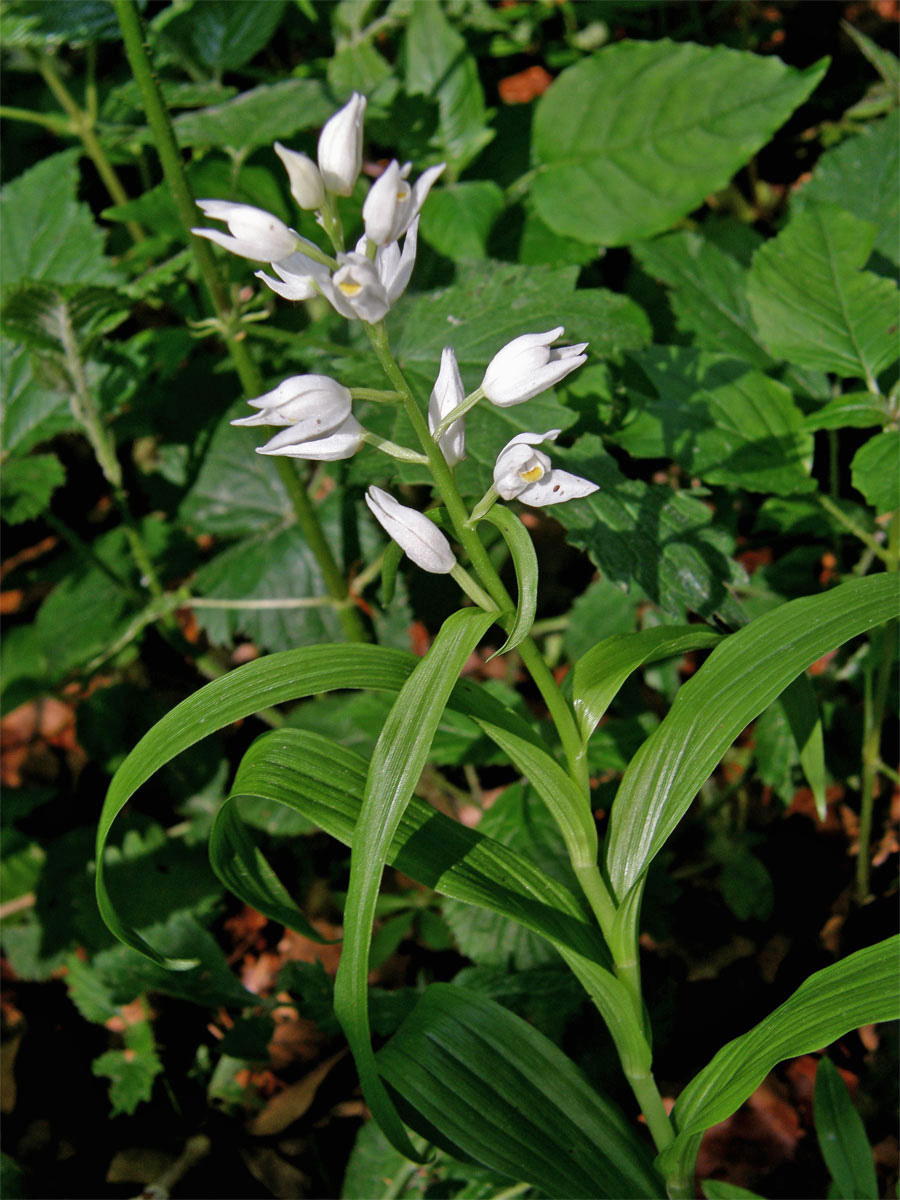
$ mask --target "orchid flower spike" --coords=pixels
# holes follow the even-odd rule
[[[408,162],[402,169],[394,159],[371,187],[363,207],[363,215],[367,237],[378,246],[398,241],[419,214],[431,188],[445,168],[446,163],[427,169],[412,187],[407,180],[411,166]]]
[[[497,457],[493,474],[494,486],[501,497],[507,500],[515,498],[532,507],[542,507],[586,496],[598,490],[598,485],[568,472],[552,468],[549,457],[541,451],[532,448],[544,441],[554,441],[561,430],[551,430],[544,433],[523,432],[511,439]]]
[[[291,426],[297,442],[329,435],[345,422],[351,412],[351,394],[347,389],[328,376],[310,374],[290,377],[269,392],[247,402],[260,411],[250,416],[234,420],[231,424],[239,426]]]
[[[339,269],[329,278],[315,277],[315,285],[329,300],[338,312],[349,319],[357,318],[372,324],[381,321],[405,289],[411,276],[416,258],[418,218],[416,218],[405,235],[402,254],[398,243],[394,242],[378,247],[373,261],[367,254],[368,240],[365,235],[358,242],[355,251],[338,255]],[[274,268],[278,271],[285,264],[275,264]]]
[[[495,405],[506,407],[524,402],[554,385],[586,361],[585,349],[588,343],[551,348],[551,343],[565,332],[562,326],[544,333],[526,334],[512,340],[495,355],[487,367],[481,386],[484,395]]]
[[[259,261],[273,262],[290,256],[303,241],[297,233],[289,228],[274,215],[252,206],[218,200],[198,200],[197,204],[206,217],[226,222],[231,236],[217,229],[193,228],[190,232],[215,242],[236,255]]]
[[[367,101],[365,96],[354,92],[351,99],[327,121],[321,132],[318,143],[318,168],[327,190],[337,195],[350,196],[361,170],[362,158],[363,121]]]
[[[442,352],[440,371],[430,397],[428,413],[429,430],[433,433],[445,417],[466,398],[454,350],[450,347],[445,347]],[[453,422],[437,441],[448,465],[453,466],[465,457],[464,417]]]
[[[291,193],[298,206],[305,210],[321,209],[325,202],[325,185],[317,166],[307,155],[288,149],[276,141],[273,146],[288,174]]]
[[[257,453],[269,455],[279,455],[318,461],[333,461],[349,458],[359,450],[364,441],[365,431],[351,413],[344,421],[325,436],[309,438],[302,434],[299,423],[275,435],[263,446],[257,448]]]
[[[456,561],[447,538],[426,515],[403,505],[382,489],[372,486],[367,491],[365,499],[369,509],[388,534],[419,567],[432,573],[447,574],[454,570]]]

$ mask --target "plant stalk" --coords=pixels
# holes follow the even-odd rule
[[[140,15],[133,0],[113,0],[131,70],[140,91],[165,178],[186,231],[190,229],[196,218],[196,208],[168,112],[155,76],[144,39]],[[200,276],[214,308],[232,363],[247,397],[258,395],[264,390],[260,373],[249,353],[208,240],[190,235],[190,244]],[[289,497],[300,528],[318,564],[327,590],[334,600],[343,601],[349,597],[349,588],[323,531],[316,508],[292,460],[276,457],[276,469]],[[359,611],[355,607],[341,606],[337,612],[345,637],[351,641],[367,641],[368,636]]]

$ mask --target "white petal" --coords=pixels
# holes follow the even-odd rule
[[[257,454],[274,454],[318,461],[334,461],[351,457],[362,445],[364,430],[351,414],[338,429],[326,436],[298,442],[292,441],[290,436],[294,431],[290,429],[276,435],[262,447],[257,448]]]
[[[440,371],[429,400],[428,420],[429,428],[432,433],[446,416],[464,400],[465,393],[453,347],[445,347],[442,352]],[[465,457],[465,430],[464,418],[459,418],[451,424],[439,440],[439,446],[448,464],[453,466]]]
[[[319,170],[327,189],[335,194],[349,196],[352,192],[361,169],[363,122],[367,99],[359,93],[354,93],[350,100],[326,122],[319,137],[317,154]]]
[[[562,470],[554,469],[549,472],[541,479],[527,486],[518,496],[521,502],[533,507],[541,507],[587,496],[598,490],[599,486],[583,478]]]

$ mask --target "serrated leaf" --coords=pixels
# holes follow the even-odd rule
[[[75,47],[89,42],[119,40],[120,32],[115,12],[105,0],[69,0],[63,5],[52,0],[27,0],[15,6],[15,15],[32,21],[31,30],[27,39],[27,43],[55,47],[64,42]],[[146,7],[146,0],[138,0],[138,9]]]
[[[681,689],[665,719],[638,751],[625,773],[613,805],[606,849],[607,872],[614,891],[622,898],[636,882],[682,818],[696,794],[735,737],[803,671],[825,652],[893,617],[900,599],[899,577],[883,574],[849,581],[824,594],[793,601],[759,617],[724,641]]]
[[[837,1200],[878,1200],[879,1192],[872,1152],[860,1114],[854,1106],[841,1075],[830,1059],[822,1056],[817,1065],[814,1095],[814,1118],[817,1138],[836,1190],[829,1193]]]
[[[763,345],[753,319],[746,293],[746,267],[701,232],[678,231],[635,246],[634,253],[646,272],[671,287],[670,299],[679,329],[691,334],[701,348],[734,357],[763,369],[772,366],[772,358]]]
[[[422,212],[420,227],[420,235],[440,253],[458,262],[470,259],[484,259],[487,255],[487,241],[492,225],[503,210],[505,204],[503,190],[490,179],[448,184],[432,192]]]
[[[900,507],[900,430],[887,430],[872,437],[856,452],[851,464],[851,473],[853,485],[875,509],[878,515],[894,511]]]
[[[841,377],[865,379],[875,392],[875,378],[897,356],[898,289],[891,281],[861,270],[869,257],[878,232],[876,226],[832,205],[810,205],[794,218],[776,238],[762,246],[755,254],[748,281],[750,304],[762,339],[772,354],[807,367],[833,372]]]
[[[111,1080],[109,1092],[113,1116],[123,1113],[132,1114],[140,1104],[151,1099],[154,1078],[163,1071],[163,1065],[157,1054],[153,1032],[148,1020],[127,1027],[124,1034],[126,1049],[108,1051],[95,1059],[92,1065],[92,1073],[96,1076],[107,1077]]]
[[[0,476],[0,492],[4,519],[12,525],[37,518],[48,506],[53,492],[65,482],[65,471],[57,456],[50,454],[43,454],[14,459],[6,463]]]
[[[204,0],[203,4],[193,4],[184,14],[176,14],[165,26],[164,40],[183,41],[194,58],[218,76],[224,71],[233,71],[250,61],[270,40],[281,20],[285,8],[284,0],[270,0],[262,7],[253,0]]]
[[[122,274],[104,256],[105,234],[94,222],[90,209],[76,199],[79,150],[69,150],[48,157],[4,186],[0,192],[0,255],[4,264],[4,286],[9,286],[26,277],[33,280],[49,280],[58,284],[78,282],[100,284],[116,283]]]
[[[852,428],[862,428],[884,425],[890,418],[889,410],[883,398],[878,397],[867,391],[846,394],[837,397],[805,417],[803,426],[808,430]]]
[[[614,582],[626,585],[634,580],[649,597],[675,619],[683,620],[688,610],[703,616],[730,610],[729,586],[741,579],[740,570],[731,558],[731,537],[715,524],[705,504],[686,493],[673,493],[670,488],[625,478],[597,436],[585,435],[568,451],[557,449],[553,454],[564,468],[598,483],[599,491],[586,498],[555,506],[554,515],[568,531],[570,544],[586,551],[599,569]]]
[[[825,73],[825,60],[799,72],[773,58],[663,39],[655,42],[618,42],[563,72],[539,100],[535,116],[533,145],[539,168],[531,189],[539,215],[550,227],[563,235],[612,246],[660,233],[701,203],[708,194],[724,187],[734,174],[809,95]]]
[[[882,121],[873,123],[822,155],[816,164],[812,179],[792,197],[792,212],[800,212],[809,205],[818,206],[836,205],[876,227],[875,250],[896,266],[900,260],[900,247],[895,235],[900,215],[900,114],[895,112]]]
[[[393,1088],[404,1098],[411,1125],[451,1153],[461,1152],[515,1180],[526,1178],[549,1196],[651,1197],[665,1194],[643,1142],[611,1101],[590,1086],[568,1057],[530,1025],[487,998],[449,984],[432,984],[394,1037],[378,1054],[378,1065]]]
[[[449,165],[448,178],[455,179],[462,171],[494,137],[494,131],[488,127],[483,93],[475,60],[469,52],[464,40],[447,21],[440,4],[413,6],[405,37],[406,90],[410,96],[422,95],[434,99],[438,104],[439,122],[434,141],[441,155],[447,158]]]
[[[787,387],[733,359],[724,359],[679,347],[652,347],[633,356],[641,371],[626,376],[629,386],[629,409],[624,426],[609,436],[635,457],[671,457],[689,473],[709,483],[783,495],[814,489],[810,473],[814,441],[803,425],[803,416]]]

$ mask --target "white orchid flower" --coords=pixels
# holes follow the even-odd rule
[[[394,159],[371,187],[363,207],[363,215],[367,237],[378,246],[398,241],[419,214],[431,188],[445,168],[446,163],[427,169],[412,187],[407,180],[412,164],[407,163],[402,169]]]
[[[360,252],[339,255],[339,267],[330,280],[330,290],[325,293],[337,311],[349,319],[357,318],[370,323],[377,323],[387,314],[391,305],[390,299],[374,262]]]
[[[329,435],[345,422],[351,412],[351,392],[328,376],[311,374],[290,377],[269,392],[248,402],[252,406],[261,410],[251,416],[233,420],[231,424],[239,426],[290,426],[297,441],[303,442]]]
[[[276,141],[273,146],[288,174],[291,193],[298,206],[305,210],[321,209],[325,202],[325,185],[317,166],[307,155],[288,149]]]
[[[481,386],[484,395],[497,406],[511,406],[524,402],[556,384],[585,361],[587,343],[551,348],[551,343],[565,332],[562,326],[544,333],[526,334],[512,340],[495,355],[487,367]]]
[[[434,573],[447,574],[453,571],[457,564],[448,540],[427,516],[396,501],[390,494],[379,488],[372,486],[367,491],[365,499],[369,509],[388,534],[415,563],[424,570]]]
[[[193,228],[190,232],[215,242],[238,256],[259,261],[272,262],[290,257],[304,240],[275,216],[253,206],[218,200],[200,200],[196,202],[206,217],[226,222],[231,236],[217,229]]]
[[[257,448],[257,453],[269,455],[279,455],[318,461],[334,461],[350,457],[357,452],[363,443],[365,431],[351,414],[336,428],[324,436],[304,439],[297,424],[273,436],[264,446]]]
[[[450,347],[445,347],[442,352],[440,371],[430,397],[428,413],[429,429],[433,434],[444,418],[463,402],[465,394],[454,350]],[[437,441],[448,465],[453,466],[465,457],[465,442],[464,419],[460,418],[452,423]]]
[[[328,191],[338,195],[349,196],[352,192],[361,169],[362,159],[363,120],[367,101],[360,93],[354,93],[348,103],[330,118],[323,128],[319,137],[317,154],[319,171]]]
[[[511,439],[497,457],[493,473],[494,487],[502,498],[508,500],[515,498],[532,507],[542,507],[586,496],[598,490],[598,485],[568,472],[552,468],[549,456],[532,448],[543,442],[555,440],[561,430],[551,430],[544,433],[523,432]]]

